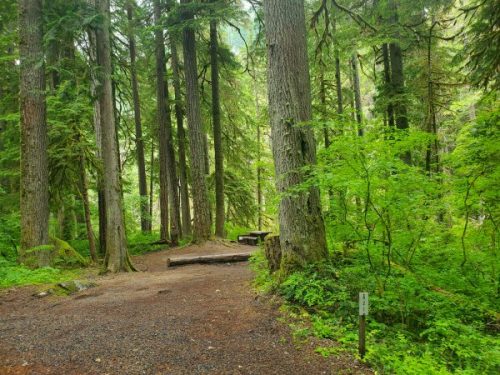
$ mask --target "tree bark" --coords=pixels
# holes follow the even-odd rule
[[[353,79],[353,87],[355,106],[355,115],[356,121],[358,125],[358,135],[361,136],[363,135],[362,120],[362,108],[360,87],[359,64],[358,58],[355,52],[351,58],[351,64]]]
[[[427,52],[427,56],[428,84],[427,82],[428,96],[427,127],[426,131],[434,136],[434,140],[428,142],[426,153],[426,170],[429,176],[432,174],[432,164],[433,162],[436,173],[440,171],[439,162],[439,153],[438,155],[439,148],[437,136],[437,116],[435,102],[435,92],[433,79],[432,50],[432,46],[433,30],[436,24],[434,21],[429,30]]]
[[[136,53],[135,30],[134,12],[135,4],[134,0],[127,1],[127,16],[129,24],[128,36],[129,42],[130,66],[131,81],[133,101],[135,126],[135,137],[137,164],[138,172],[140,201],[141,223],[141,229],[143,233],[151,232],[151,219],[149,216],[149,210],[147,182],[144,149],[144,142],[142,136],[142,128],[140,102],[136,66]]]
[[[343,96],[341,76],[340,58],[340,54],[338,46],[336,44],[334,53],[335,55],[335,80],[336,84],[337,104],[337,113],[339,116],[339,121],[341,121],[341,116],[343,113]],[[333,24],[335,36],[335,41],[338,45],[336,34],[336,20],[334,17],[334,22]]]
[[[155,143],[153,138],[151,144],[150,165],[150,181],[149,202],[149,216],[152,221],[153,215],[153,208],[154,188],[154,149]]]
[[[320,70],[320,75],[319,79],[320,81],[319,96],[321,107],[321,121],[327,121],[326,88],[326,84],[324,74],[324,67],[321,63]],[[329,134],[329,129],[327,125],[323,125],[323,129],[324,145],[326,149],[331,145]]]
[[[19,27],[20,81],[21,144],[21,185],[20,204],[21,218],[20,261],[24,260],[26,256],[25,250],[34,247],[49,244],[48,228],[49,224],[49,202],[48,157],[47,152],[48,140],[46,120],[45,75],[43,48],[43,27],[42,0],[19,0]],[[38,251],[38,263],[40,267],[49,265],[50,260],[48,251]]]
[[[85,158],[84,155],[80,155],[81,175],[80,192],[82,199],[86,228],[87,237],[89,244],[89,250],[92,261],[96,263],[98,262],[95,240],[91,219],[90,204],[88,194],[88,184],[86,172]]]
[[[114,114],[111,76],[112,72],[111,61],[110,26],[109,0],[96,0],[97,12],[102,16],[102,24],[97,28],[96,33],[97,56],[102,75],[101,80],[101,90],[99,94],[99,101],[101,117],[102,145],[104,194],[106,203],[106,247],[105,266],[106,270],[112,272],[129,271],[134,269],[128,255],[124,222],[118,156],[118,149]]]
[[[324,225],[321,212],[319,189],[311,187],[306,190],[289,194],[289,189],[294,188],[305,180],[302,167],[316,163],[315,139],[312,130],[301,123],[311,120],[311,104],[310,81],[308,66],[304,0],[276,0],[264,2],[264,9],[268,58],[268,87],[269,107],[272,137],[272,148],[276,174],[276,184],[278,193],[283,194],[279,208],[280,232],[280,242],[283,254],[281,268],[284,275],[296,268],[302,268],[306,263],[325,259],[328,255],[326,245]]]
[[[215,235],[218,237],[224,237],[224,223],[225,219],[224,200],[224,165],[222,142],[222,134],[220,108],[219,81],[218,56],[218,45],[217,20],[210,20],[210,51],[211,73],[212,103],[212,112],[215,160],[215,206],[216,204]]]
[[[384,70],[384,78],[386,90],[386,93],[388,97],[387,112],[388,123],[389,127],[394,128],[395,124],[394,119],[394,114],[392,100],[393,100],[391,78],[391,73],[389,53],[389,48],[387,42],[382,45],[383,62]]]
[[[262,144],[262,138],[260,122],[260,116],[261,108],[259,100],[259,91],[257,85],[257,79],[254,75],[253,82],[253,92],[255,100],[255,115],[257,126],[257,166],[256,170],[257,178],[257,214],[258,231],[262,230],[263,220],[263,204],[262,181],[262,168],[261,164],[262,156],[261,150]],[[227,209],[227,213],[229,213],[229,206]],[[229,219],[228,214],[225,218]]]
[[[87,31],[89,42],[89,58],[91,66],[90,69],[90,91],[93,101],[93,117],[96,145],[96,156],[98,160],[102,160],[101,114],[98,94],[99,80],[97,72],[97,53],[96,30],[90,27]],[[102,170],[99,170],[97,174],[98,211],[99,225],[99,249],[100,255],[104,257],[106,253],[106,207],[105,205],[103,177]],[[89,4],[93,7],[96,7],[95,0],[89,0]]]
[[[343,98],[342,87],[341,78],[340,65],[340,61],[339,57],[335,57],[335,74],[336,82],[337,104],[337,114],[342,116],[343,112]]]
[[[181,233],[179,203],[177,184],[176,162],[172,139],[172,128],[170,108],[168,97],[168,88],[166,80],[166,71],[165,67],[166,61],[165,53],[164,36],[160,21],[161,17],[162,5],[161,0],[154,0],[155,40],[157,91],[157,110],[159,130],[160,176],[160,190],[164,190],[168,189],[168,198],[170,218],[170,241],[173,246],[177,246]],[[166,193],[161,193],[164,200]]]
[[[258,149],[257,154],[257,191],[258,225],[258,230],[262,230],[263,218],[262,207],[263,209],[262,179],[262,175],[261,158],[261,150],[260,152],[261,144],[261,132],[260,125],[258,122],[257,127],[257,145]],[[257,111],[259,107],[257,102],[256,107],[257,105]]]
[[[394,99],[395,122],[398,129],[408,129],[409,125],[408,122],[406,106],[404,96],[404,80],[403,61],[402,52],[399,44],[394,42],[389,44],[391,68],[391,83],[393,88],[393,92],[396,97]]]
[[[184,115],[182,105],[181,83],[180,79],[178,54],[176,41],[171,34],[170,37],[171,63],[173,74],[172,76],[173,80],[175,104],[174,108],[177,126],[179,166],[180,191],[182,227],[183,234],[187,236],[191,235],[191,218],[188,185],[188,181],[186,157],[186,137],[183,122],[183,117]]]
[[[189,132],[190,156],[193,201],[194,209],[194,223],[193,240],[196,242],[202,242],[206,240],[210,237],[210,209],[205,177],[204,154],[204,136],[201,120],[201,114],[200,101],[198,87],[197,64],[195,37],[194,31],[191,27],[185,26],[183,32],[183,50],[185,70],[186,88],[187,116]],[[193,19],[193,12],[185,8],[182,11],[182,17],[184,21],[189,21]],[[191,0],[182,0],[181,4],[189,4]]]

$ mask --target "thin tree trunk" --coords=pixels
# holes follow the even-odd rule
[[[165,78],[166,73],[165,66],[166,62],[164,40],[164,36],[160,21],[162,8],[161,0],[154,0],[155,39],[157,92],[157,110],[159,130],[160,176],[160,187],[162,202],[166,197],[165,191],[168,191],[168,203],[170,210],[170,240],[172,246],[177,246],[181,233],[178,190],[177,187],[177,178],[175,157],[172,139],[172,128],[170,112],[170,107],[168,99],[168,87]],[[162,228],[162,234],[165,235],[166,230]],[[162,217],[167,213],[162,212]],[[166,201],[163,204],[164,211]]]
[[[394,128],[395,124],[394,119],[393,102],[392,104],[393,98],[392,86],[391,79],[391,73],[389,53],[389,48],[387,42],[382,45],[383,62],[384,70],[384,78],[387,96],[388,96],[387,110],[387,114],[388,122],[389,127]]]
[[[304,180],[302,168],[316,162],[315,142],[313,132],[309,127],[300,125],[303,121],[311,121],[311,104],[310,81],[308,66],[306,32],[304,8],[304,0],[288,0],[286,1],[265,1],[264,8],[268,57],[268,87],[269,107],[272,137],[272,147],[276,173],[276,184],[278,193],[283,194],[279,208],[280,234],[280,242],[282,253],[281,269],[284,276],[293,269],[303,267],[306,263],[325,259],[328,255],[326,245],[324,225],[321,212],[319,189],[312,187],[305,191],[289,194],[289,189],[293,189]]]
[[[343,112],[343,96],[341,76],[340,59],[340,54],[338,46],[335,46],[335,52],[334,50],[335,58],[335,80],[336,84],[337,104],[337,113],[339,116],[339,121]],[[337,44],[336,31],[336,20],[334,17],[333,29],[334,34],[335,33],[336,42]]]
[[[224,223],[225,219],[224,202],[224,166],[222,142],[222,134],[220,108],[219,81],[218,56],[218,45],[217,24],[217,20],[210,20],[210,50],[211,72],[212,104],[212,112],[215,160],[215,206],[216,204],[215,235],[218,237],[224,237]]]
[[[353,77],[353,88],[355,104],[355,115],[356,121],[358,125],[358,135],[363,136],[362,117],[362,108],[360,87],[359,64],[357,56],[355,52],[351,58],[351,65]]]
[[[210,172],[210,167],[209,148],[208,133],[205,131],[202,126],[203,135],[203,139],[204,157],[204,172],[206,176],[209,176]]]
[[[190,155],[193,200],[194,210],[194,223],[193,240],[196,242],[202,242],[206,240],[210,237],[210,211],[208,195],[207,191],[204,161],[204,144],[205,142],[201,119],[201,111],[198,85],[197,64],[195,35],[194,30],[190,27],[185,27],[183,31],[183,49],[185,70],[186,88],[187,116],[189,131]],[[193,12],[185,8],[182,10],[182,20],[189,21],[193,19]],[[191,0],[182,0],[181,4],[189,4]]]
[[[132,91],[134,112],[135,128],[135,138],[137,162],[139,185],[141,220],[141,229],[143,233],[151,232],[151,219],[149,215],[148,193],[144,151],[144,142],[142,136],[142,129],[141,116],[140,101],[137,77],[136,64],[136,51],[134,19],[134,14],[135,0],[129,0],[127,3],[127,14],[129,25],[128,36],[129,42],[130,68]]]
[[[19,27],[20,81],[21,142],[21,191],[20,200],[21,222],[21,238],[20,261],[26,260],[26,250],[33,247],[48,244],[49,240],[48,228],[49,224],[49,198],[48,163],[47,148],[48,142],[46,118],[45,78],[43,47],[43,27],[42,0],[19,0]],[[49,255],[47,251],[38,251],[38,266],[49,266]]]
[[[96,263],[98,262],[95,240],[93,229],[91,221],[90,204],[88,194],[88,184],[86,172],[85,158],[83,154],[80,157],[81,175],[80,194],[81,194],[84,211],[87,238],[89,243],[89,250],[92,261]]]
[[[151,219],[151,223],[152,221],[153,215],[153,211],[154,183],[154,144],[155,146],[154,139],[153,139],[151,143],[150,165],[150,188],[149,195],[150,193],[149,200],[149,216]]]
[[[337,114],[342,116],[343,112],[343,96],[341,79],[340,62],[340,58],[337,56],[335,59],[335,74],[336,82],[337,104]]]
[[[427,125],[427,132],[431,134],[435,137],[427,146],[426,153],[426,170],[429,176],[431,175],[432,169],[432,163],[434,162],[435,171],[439,173],[439,158],[438,151],[437,128],[437,123],[435,103],[435,99],[434,86],[432,74],[432,46],[433,30],[436,24],[434,22],[429,31],[427,54],[428,85],[428,102]]]
[[[261,155],[261,129],[259,120],[260,108],[258,97],[258,93],[256,85],[256,81],[254,79],[254,89],[255,101],[257,124],[257,178],[257,197],[258,219],[258,231],[262,230],[262,208],[263,204],[262,185],[262,178]],[[229,213],[229,207],[228,210]]]
[[[187,236],[191,235],[191,218],[189,198],[188,187],[188,181],[186,157],[186,137],[183,122],[183,115],[181,85],[179,70],[179,62],[176,41],[170,34],[171,64],[173,73],[172,77],[173,81],[175,101],[175,112],[177,127],[178,148],[179,164],[180,192],[182,220],[182,228],[183,234]]]
[[[325,122],[327,120],[326,97],[326,84],[324,74],[324,67],[321,63],[320,70],[320,77],[319,75],[320,83],[319,95],[321,107],[321,121]],[[329,130],[327,125],[323,125],[324,146],[327,148],[330,146]]]
[[[116,133],[115,120],[113,112],[113,101],[111,77],[112,72],[111,61],[110,26],[109,0],[96,0],[97,9],[102,18],[102,23],[96,32],[97,52],[98,62],[102,72],[101,87],[99,98],[101,117],[104,192],[106,204],[106,247],[105,266],[106,270],[112,272],[129,271],[134,269],[128,256],[123,211],[118,155],[118,147],[116,139]]]

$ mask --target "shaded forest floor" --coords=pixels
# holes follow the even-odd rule
[[[318,343],[296,344],[287,325],[279,322],[278,306],[268,299],[255,294],[251,286],[253,275],[247,263],[208,265],[195,265],[166,269],[166,258],[172,255],[216,254],[252,251],[257,248],[216,242],[203,245],[163,251],[135,257],[133,261],[142,272],[90,277],[98,286],[67,296],[49,296],[42,298],[33,296],[41,287],[14,288],[0,292],[0,374],[289,374],[361,374],[370,372],[348,355],[324,358],[313,351]]]

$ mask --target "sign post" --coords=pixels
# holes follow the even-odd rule
[[[359,344],[358,348],[360,357],[362,358],[365,356],[366,348],[365,342],[366,338],[365,331],[366,333],[366,317],[368,314],[368,292],[360,292],[359,295]]]

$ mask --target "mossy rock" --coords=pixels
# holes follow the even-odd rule
[[[69,268],[84,267],[88,265],[90,262],[81,255],[70,245],[67,242],[55,237],[51,237],[48,245],[39,246],[27,250],[25,255],[22,260],[22,263],[29,268],[36,268],[40,266],[40,262],[41,254],[44,260],[44,264],[51,267],[58,267]]]
[[[88,281],[72,280],[70,281],[62,282],[55,285],[49,289],[43,290],[32,295],[38,298],[42,298],[50,295],[61,296],[66,296],[74,294],[87,289],[96,287],[98,284]]]
[[[51,237],[50,242],[54,248],[51,254],[51,265],[61,267],[84,267],[88,265],[89,261],[80,254],[67,242],[62,240],[55,237]]]

